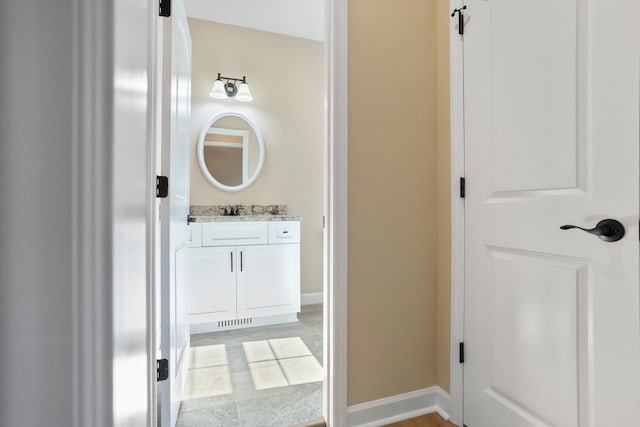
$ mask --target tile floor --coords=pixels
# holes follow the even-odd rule
[[[322,417],[322,305],[303,306],[297,323],[284,324],[196,335],[191,336],[191,367],[185,387],[185,399],[181,404],[177,427],[231,426],[248,427],[286,427]]]

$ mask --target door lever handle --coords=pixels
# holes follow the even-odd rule
[[[591,229],[587,229],[573,225],[564,225],[559,228],[563,230],[579,229],[593,235],[598,236],[601,240],[609,242],[614,242],[623,238],[625,234],[625,229],[622,223],[614,219],[606,219],[599,221],[595,227]]]

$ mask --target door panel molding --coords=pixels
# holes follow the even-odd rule
[[[470,89],[487,96],[490,114],[488,121],[483,120],[486,133],[490,134],[493,166],[493,192],[514,191],[545,191],[579,187],[578,177],[579,161],[584,155],[585,120],[580,120],[580,111],[585,111],[584,104],[587,100],[582,83],[587,71],[586,63],[581,61],[586,43],[580,30],[586,25],[580,12],[587,0],[577,0],[559,3],[548,0],[533,3],[519,2],[515,4],[507,0],[495,0],[481,8],[470,6],[476,23],[490,23],[489,31],[480,31],[471,24],[467,44],[474,49],[487,49],[489,70],[485,87]],[[536,165],[548,163],[547,173],[540,174]],[[536,34],[531,37],[518,37],[519,44],[511,43],[518,34]],[[554,102],[546,103],[549,92],[554,93]],[[515,12],[528,19],[512,19]],[[540,22],[545,22],[545,30],[540,32]]]
[[[588,377],[588,369],[591,363],[589,324],[594,320],[588,304],[592,297],[589,269],[592,261],[582,258],[488,245],[486,249],[492,278],[492,294],[490,309],[493,327],[487,330],[486,349],[477,350],[490,359],[491,372],[489,385],[485,392],[490,397],[535,425],[578,426],[581,410],[588,410],[590,402],[586,400],[589,384],[581,380]],[[516,327],[512,318],[524,318],[528,328]],[[567,407],[576,409],[568,415],[562,410]]]

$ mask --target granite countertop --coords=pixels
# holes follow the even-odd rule
[[[190,215],[194,222],[232,222],[255,221],[300,221],[303,217],[287,215],[287,205],[239,205],[194,205],[190,206]],[[234,211],[235,215],[229,215],[227,214]]]
[[[191,218],[196,222],[231,222],[254,221],[302,221],[302,216],[275,215],[248,215],[226,216],[220,215],[210,216],[202,215],[196,216],[192,215]]]

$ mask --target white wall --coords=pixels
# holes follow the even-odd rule
[[[72,383],[72,348],[71,211],[71,93],[72,87],[71,62],[71,1],[42,2],[35,0],[8,0],[3,3],[0,27],[0,127],[2,140],[0,144],[0,382],[0,424],[8,426],[71,425]]]

